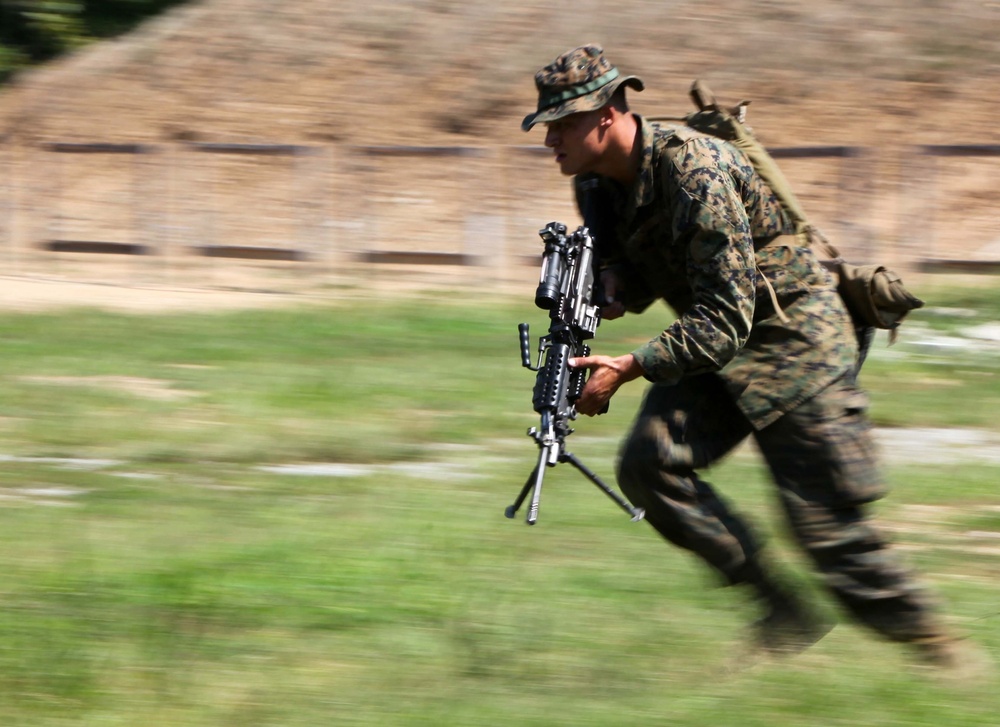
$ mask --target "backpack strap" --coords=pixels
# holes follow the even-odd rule
[[[790,183],[766,148],[757,140],[751,128],[745,124],[747,101],[742,101],[730,109],[722,109],[710,88],[703,81],[695,80],[690,88],[690,96],[698,110],[683,117],[653,117],[649,121],[668,121],[684,125],[674,133],[680,142],[692,137],[686,127],[700,133],[726,140],[742,151],[760,176],[771,189],[795,227],[796,236],[812,249],[821,263],[832,275],[837,289],[856,323],[861,326],[890,330],[890,343],[895,340],[896,329],[910,311],[923,306],[923,302],[907,290],[896,272],[879,265],[857,266],[847,264],[838,250],[809,220]],[[768,284],[773,300],[775,295]]]

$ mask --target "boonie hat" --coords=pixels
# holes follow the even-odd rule
[[[574,113],[598,109],[605,105],[620,85],[625,84],[640,92],[644,89],[644,83],[637,76],[622,76],[617,68],[608,61],[599,45],[589,44],[566,52],[536,73],[535,82],[539,95],[537,111],[525,117],[521,125],[522,130],[529,131],[535,124],[557,120]]]

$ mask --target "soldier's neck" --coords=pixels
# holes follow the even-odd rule
[[[627,188],[632,186],[637,176],[642,156],[642,145],[641,128],[636,116],[628,113],[619,117],[613,127],[604,156],[602,167],[599,173],[609,177]]]

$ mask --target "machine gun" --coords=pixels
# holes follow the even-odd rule
[[[528,323],[518,325],[522,365],[537,373],[533,394],[533,410],[540,415],[540,427],[530,427],[527,434],[534,439],[540,449],[537,463],[514,503],[506,508],[505,517],[513,519],[530,492],[532,496],[525,522],[532,526],[537,521],[541,490],[546,468],[562,462],[570,463],[637,521],[644,517],[644,510],[633,507],[565,448],[565,439],[574,431],[569,424],[577,415],[575,404],[586,384],[586,370],[569,368],[569,358],[588,356],[591,348],[584,342],[593,338],[600,321],[600,310],[595,293],[594,248],[593,238],[585,226],[568,235],[565,224],[553,222],[538,232],[545,245],[539,282],[535,296],[535,306],[549,311],[550,322],[548,334],[539,339],[537,364],[532,366]]]

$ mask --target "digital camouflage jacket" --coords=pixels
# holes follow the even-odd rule
[[[651,382],[676,382],[686,376],[718,371],[741,410],[756,428],[763,428],[849,371],[857,361],[857,343],[850,318],[828,274],[808,248],[802,246],[778,201],[741,152],[729,143],[684,127],[660,127],[640,118],[643,149],[639,173],[630,190],[604,177],[582,176],[575,179],[577,202],[595,238],[603,267],[614,270],[624,285],[622,298],[630,312],[641,312],[656,298],[666,301],[678,317],[656,337],[633,352]],[[597,180],[597,190],[586,191],[588,180]]]

